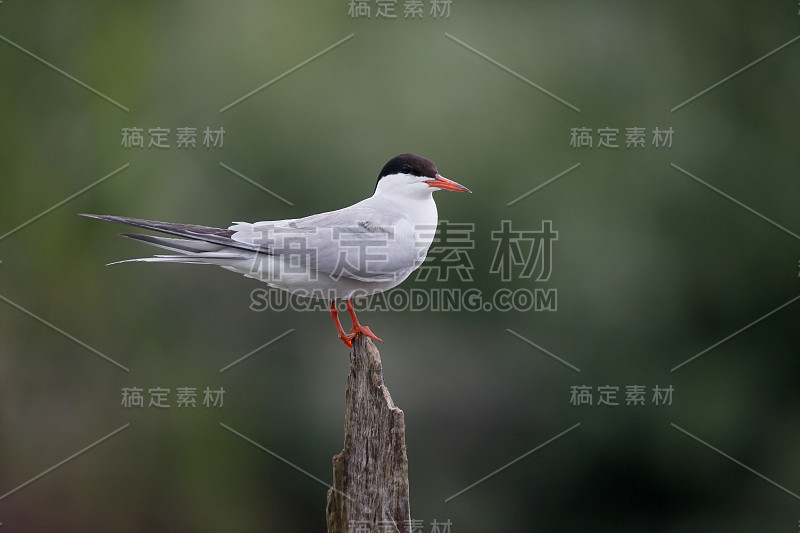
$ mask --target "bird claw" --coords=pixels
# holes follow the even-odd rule
[[[354,325],[351,331],[356,332],[352,334],[354,337],[359,334],[362,334],[379,342],[383,341],[373,333],[372,333],[369,327],[358,324],[359,325]]]
[[[353,338],[354,340],[358,333],[354,333],[346,334],[342,332],[339,336],[339,337],[342,341],[348,348],[352,348],[352,344]]]
[[[347,300],[347,307],[353,321],[353,326],[350,333],[345,333],[338,318],[338,312],[334,301],[331,302],[330,312],[337,328],[338,336],[348,348],[352,348],[352,342],[360,333],[379,342],[383,342],[366,326],[362,326],[358,321],[353,308],[352,300]]]

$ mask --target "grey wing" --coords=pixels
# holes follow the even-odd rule
[[[347,208],[297,219],[249,224],[240,224],[231,228],[239,231],[232,238],[245,240],[250,245],[266,247],[273,256],[281,256],[294,264],[301,264],[337,279],[342,276],[362,281],[391,281],[400,277],[404,277],[420,263],[420,251],[416,243],[414,230],[405,217],[396,212],[379,211],[370,207],[357,204]],[[421,256],[423,260],[426,250],[422,250]]]

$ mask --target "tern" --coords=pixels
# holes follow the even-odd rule
[[[254,222],[236,222],[226,229],[199,225],[171,223],[109,215],[80,214],[87,217],[125,224],[174,236],[179,238],[140,234],[121,234],[126,237],[172,251],[175,255],[160,255],[116,262],[159,262],[215,265],[265,282],[271,286],[301,296],[331,300],[330,311],[340,339],[349,347],[359,333],[381,342],[368,326],[360,325],[354,310],[353,298],[385,291],[398,285],[424,262],[438,223],[438,213],[432,194],[439,190],[471,192],[468,188],[441,176],[432,160],[407,152],[390,159],[380,171],[373,195],[349,207],[295,219]],[[339,320],[336,300],[345,299],[353,324],[350,334],[345,332]]]

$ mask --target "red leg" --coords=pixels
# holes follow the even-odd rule
[[[355,314],[353,304],[351,298],[346,301],[347,308],[353,322],[353,328],[350,330],[356,334],[363,334],[377,341],[382,342],[382,340],[372,333],[368,326],[362,326],[359,322]]]
[[[343,329],[341,324],[338,318],[338,310],[336,307],[336,302],[337,301],[333,300],[330,308],[330,312],[335,323],[337,330],[339,338],[343,341],[346,346],[352,347],[352,341],[357,335],[357,333],[346,334]]]

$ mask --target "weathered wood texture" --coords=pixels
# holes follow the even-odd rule
[[[328,533],[343,533],[385,531],[396,531],[404,533],[410,530],[410,518],[408,468],[405,440],[404,412],[395,406],[384,383],[380,355],[372,340],[360,334],[354,341],[350,357],[351,364],[346,395],[344,450],[333,458],[333,488],[328,490],[327,513]]]

